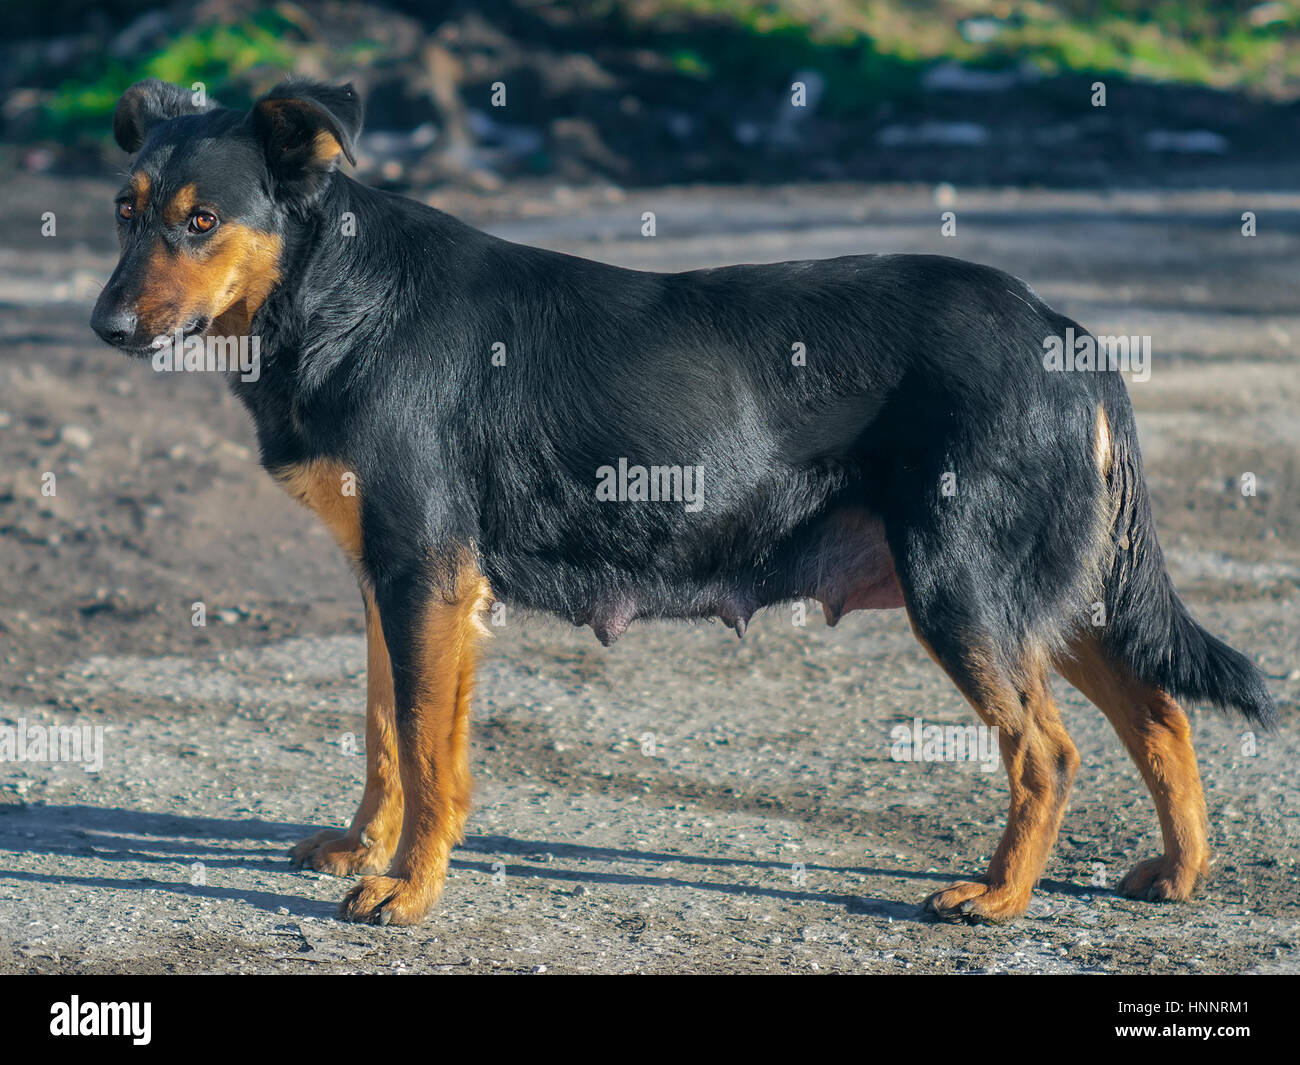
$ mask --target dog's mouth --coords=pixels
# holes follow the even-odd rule
[[[145,344],[117,344],[119,350],[133,358],[150,358],[166,348],[177,346],[192,337],[204,335],[211,324],[211,319],[204,314],[190,319],[182,326],[178,326],[168,333],[160,334]]]

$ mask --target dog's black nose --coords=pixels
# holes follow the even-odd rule
[[[91,320],[91,327],[104,341],[115,346],[121,345],[134,335],[138,322],[136,314],[128,309],[103,310],[97,306]]]

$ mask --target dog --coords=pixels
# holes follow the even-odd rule
[[[115,206],[122,255],[92,314],[100,338],[135,357],[213,337],[258,337],[261,373],[228,376],[255,423],[263,468],[324,522],[356,570],[365,607],[368,656],[365,792],[349,829],[320,831],[291,850],[296,865],[359,879],[340,905],[348,921],[418,923],[435,903],[470,810],[470,700],[484,611],[495,601],[568,618],[610,645],[637,618],[721,619],[741,635],[756,610],[796,600],[819,600],[831,625],[853,609],[905,609],[916,638],[997,736],[1011,788],[1007,828],[984,876],[930,894],[923,907],[934,918],[996,923],[1024,913],[1054,843],[1079,759],[1049,693],[1049,671],[1058,671],[1106,714],[1141,772],[1157,808],[1165,852],[1128,872],[1119,892],[1148,900],[1187,900],[1208,870],[1207,817],[1182,699],[1236,710],[1261,727],[1275,722],[1274,702],[1252,662],[1199,627],[1174,591],[1157,541],[1130,402],[1120,371],[1080,360],[1073,373],[1048,364],[1052,338],[1092,338],[1017,279],[995,269],[937,255],[866,255],[656,275],[498,240],[436,210],[346,178],[363,114],[355,89],[290,79],[241,112],[195,101],[186,90],[151,79],[129,87],[114,109],[114,139],[135,159]]]

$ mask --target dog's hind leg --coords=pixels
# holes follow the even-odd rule
[[[1061,512],[1045,475],[1027,482],[1023,475],[1024,448],[1003,461],[1007,469],[957,466],[957,492],[945,496],[938,487],[947,461],[935,459],[933,481],[921,462],[893,485],[884,522],[913,632],[988,726],[994,728],[1010,786],[1007,828],[981,881],[955,884],[928,897],[925,909],[942,918],[992,922],[1014,918],[1026,909],[1055,842],[1079,759],[1051,696],[1048,679],[1052,647],[1083,582],[1077,559],[1087,547],[1090,525]],[[926,494],[915,490],[928,482],[937,487]],[[1008,499],[1011,486],[1020,490]]]
[[[1190,723],[1177,702],[1163,690],[1135,680],[1126,668],[1112,661],[1092,637],[1076,641],[1068,655],[1059,656],[1055,663],[1062,675],[1102,710],[1115,729],[1139,769],[1155,803],[1164,843],[1164,855],[1138,864],[1121,881],[1117,890],[1126,896],[1156,901],[1187,900],[1208,871],[1209,855],[1206,810],[1191,739]]]
[[[340,876],[387,871],[401,831],[403,805],[394,720],[394,696],[391,666],[377,607],[371,592],[363,588],[366,613],[367,649],[366,760],[366,784],[361,802],[348,831],[326,829],[300,842],[290,851],[293,864]]]
[[[1014,672],[997,663],[995,654],[976,637],[968,639],[945,637],[938,647],[927,634],[927,619],[909,610],[917,637],[967,698],[986,725],[995,729],[1011,790],[1006,830],[981,881],[956,883],[927,897],[923,907],[937,917],[992,922],[1007,920],[1024,912],[1056,839],[1079,758],[1048,690],[1046,671],[1042,664],[1028,659]]]
[[[403,581],[403,588],[379,596],[380,613],[393,666],[397,749],[404,803],[401,834],[387,876],[365,876],[343,901],[340,915],[349,920],[383,924],[414,924],[426,914],[443,887],[452,848],[461,838],[468,815],[471,783],[468,765],[469,709],[478,643],[483,631],[480,616],[491,600],[486,581],[467,565],[454,577],[454,586],[441,592],[418,591],[421,581]]]

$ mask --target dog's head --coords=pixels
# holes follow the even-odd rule
[[[103,340],[131,354],[146,355],[174,334],[244,333],[254,313],[281,280],[286,229],[320,200],[341,157],[351,160],[361,121],[361,103],[353,88],[287,81],[261,97],[247,113],[206,104],[184,89],[149,78],[130,87],[117,103],[113,129],[118,145],[137,156],[114,207],[122,257],[94,307],[91,326]]]

